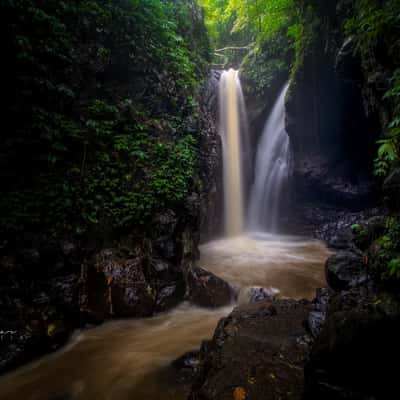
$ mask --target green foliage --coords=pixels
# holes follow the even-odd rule
[[[248,59],[253,59],[264,52],[268,45],[275,46],[277,37],[281,38],[287,47],[296,49],[301,41],[302,29],[298,0],[269,0],[265,1],[259,0],[199,0],[200,4],[204,7],[207,25],[214,47],[225,48],[224,54],[218,53],[215,62],[226,64],[233,61],[238,64],[235,56],[244,55],[237,52],[245,45],[248,49]],[[229,46],[235,46],[236,51],[231,51]],[[285,58],[284,54],[281,58]]]
[[[234,33],[244,31],[251,32],[259,42],[266,41],[283,26],[288,26],[292,20],[293,14],[297,9],[297,2],[294,0],[270,0],[266,1],[258,0],[200,0],[199,3],[205,8],[207,25],[211,35],[217,42],[222,33],[221,24],[230,27],[230,33]]]
[[[370,262],[369,263],[373,273],[380,278],[382,282],[389,282],[400,277],[400,219],[393,217],[391,217],[386,219],[385,228],[383,234],[374,241],[369,253]]]
[[[400,257],[399,257],[392,259],[388,264],[388,266],[389,274],[398,278],[400,278]]]
[[[352,231],[357,234],[358,233],[361,231],[362,227],[361,225],[357,224],[353,224],[351,227]]]
[[[358,241],[364,240],[368,237],[369,233],[367,228],[365,226],[358,224],[353,224],[351,227],[353,233]]]
[[[258,98],[261,104],[265,104],[267,91],[271,89],[276,82],[276,78],[281,78],[286,79],[289,71],[290,59],[293,54],[289,45],[285,30],[283,29],[276,33],[265,43],[258,49],[253,49],[244,59],[241,66],[241,75],[245,92],[251,92],[252,98]]]
[[[8,128],[4,133],[0,150],[1,174],[4,184],[0,204],[0,229],[29,229],[74,230],[82,233],[91,226],[101,224],[116,228],[146,225],[152,215],[168,207],[179,210],[187,194],[192,188],[196,170],[195,145],[192,116],[198,114],[197,95],[209,55],[209,46],[202,22],[197,16],[194,1],[131,0],[127,1],[80,0],[72,2],[60,1],[19,0],[0,4],[0,17],[6,29],[6,76],[10,81],[3,93],[6,118],[3,122]]]
[[[391,121],[388,125],[385,134],[385,138],[378,141],[379,146],[378,151],[378,155],[375,161],[375,174],[378,176],[383,176],[387,175],[391,167],[400,161],[400,69],[396,69],[391,80],[391,87],[385,94],[383,98],[388,100],[391,104],[393,112],[393,117]]]

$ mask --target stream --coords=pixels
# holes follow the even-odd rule
[[[184,302],[173,310],[145,319],[111,321],[95,328],[77,332],[63,349],[19,369],[0,378],[1,400],[133,400],[137,399],[156,400],[179,400],[187,398],[190,387],[175,383],[168,368],[171,362],[188,351],[200,348],[201,340],[210,339],[219,319],[228,314],[235,305],[214,310],[200,308]],[[313,298],[316,288],[326,285],[323,264],[330,252],[321,241],[263,233],[218,240],[202,245],[199,265],[221,277],[240,290],[239,302],[245,302],[248,287],[258,286],[272,288],[280,297],[303,298]]]

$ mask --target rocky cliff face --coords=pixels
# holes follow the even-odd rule
[[[201,205],[200,218],[201,216],[200,229],[201,241],[205,241],[221,233],[223,228],[222,214],[223,204],[223,184],[222,180],[223,176],[222,163],[222,144],[221,139],[218,133],[218,112],[219,108],[218,101],[218,88],[221,70],[211,70],[206,85],[202,94],[202,112],[204,117],[201,121],[200,154],[200,169],[202,186]]]
[[[372,106],[373,100],[366,98],[365,93],[368,84],[362,70],[361,59],[355,55],[352,39],[344,35],[343,22],[349,7],[344,7],[342,2],[303,1],[303,17],[307,28],[305,46],[293,72],[290,87],[286,101],[287,113],[286,127],[291,140],[292,160],[292,177],[291,194],[292,208],[296,210],[295,215],[301,213],[305,220],[320,219],[317,212],[308,216],[298,208],[318,207],[357,211],[369,206],[373,201],[372,161],[375,153],[375,142],[381,130],[378,108]]]

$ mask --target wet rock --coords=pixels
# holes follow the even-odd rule
[[[157,297],[155,307],[155,311],[158,312],[167,310],[177,305],[181,301],[183,300],[185,292],[185,286],[183,281],[181,281],[164,287],[157,291]]]
[[[160,282],[165,285],[166,284],[174,282],[179,280],[183,280],[183,273],[180,266],[160,258],[151,258],[150,263],[150,272],[147,278],[156,280]]]
[[[337,291],[343,290],[363,283],[367,281],[368,277],[365,260],[361,254],[350,251],[341,251],[328,258],[325,267],[327,282],[331,288]]]
[[[380,221],[385,220],[386,210],[377,207],[357,212],[350,213],[334,211],[330,214],[329,212],[324,212],[329,222],[324,223],[319,226],[314,233],[316,237],[326,242],[330,248],[341,250],[353,250],[357,248],[364,250],[368,245],[363,237],[360,233],[360,229],[361,227],[363,232],[366,226],[365,232],[373,231],[375,226],[378,227]]]
[[[246,288],[240,290],[239,295],[239,304],[254,303],[267,300],[273,300],[280,290],[274,288],[254,287]]]
[[[85,276],[87,294],[86,303],[84,306],[85,310],[96,314],[111,315],[118,317],[140,317],[152,315],[155,299],[155,295],[152,288],[146,280],[143,270],[144,258],[144,254],[140,246],[136,246],[129,255],[121,249],[106,249],[99,252],[95,257],[94,264],[88,266]]]
[[[199,370],[200,366],[200,351],[192,351],[187,353],[172,362],[172,366],[175,371],[176,381],[180,383],[191,383],[194,379]]]
[[[17,327],[17,329],[9,331],[0,330],[0,374],[7,372],[44,354],[53,351],[57,349],[67,341],[70,331],[66,330],[65,326],[49,324],[48,326],[54,327],[54,330],[45,330],[47,331],[35,330],[28,331],[23,327]]]
[[[188,290],[188,299],[195,304],[204,307],[208,307],[212,308],[225,306],[231,303],[233,296],[232,290],[229,284],[220,278],[210,272],[198,267],[196,267],[190,271],[187,278]]]
[[[334,292],[328,288],[317,289],[316,297],[313,301],[312,311],[309,314],[307,320],[307,326],[309,331],[314,338],[318,337],[321,331],[325,321],[329,302]]]
[[[346,228],[340,231],[340,233],[336,233],[330,238],[329,245],[332,248],[336,250],[349,250],[353,248],[354,246],[353,241],[354,237],[350,227],[346,227]]]
[[[166,210],[164,213],[156,215],[153,220],[154,225],[157,229],[157,236],[161,238],[162,237],[168,237],[172,235],[177,225],[178,220],[176,214],[171,210]]]
[[[150,270],[145,271],[146,279],[150,284],[156,294],[155,308],[155,312],[164,311],[173,307],[183,300],[185,292],[185,284],[183,272],[180,265],[177,265],[159,257],[150,259]]]
[[[353,237],[353,241],[356,247],[364,251],[373,243],[375,239],[382,235],[386,227],[386,217],[381,215],[370,218],[365,222],[363,221],[352,226]]]
[[[305,370],[306,378],[305,399],[341,399],[390,399],[397,389],[396,371],[393,367],[400,355],[400,347],[397,342],[400,332],[400,304],[398,298],[382,293],[377,292],[372,288],[365,286],[337,293],[332,298],[321,334],[317,337]]]
[[[2,338],[4,334],[4,341],[1,339],[0,346],[0,373],[6,372],[13,368],[14,368],[31,359],[35,356],[35,349],[39,355],[40,354],[40,350],[43,346],[38,342],[34,336],[21,334],[21,332],[15,331],[7,338],[3,330],[0,334]]]
[[[176,243],[172,238],[168,239],[164,238],[162,238],[156,241],[155,240],[154,248],[160,256],[161,256],[168,260],[174,260],[177,255],[177,248]]]
[[[48,289],[49,296],[53,305],[57,305],[66,312],[76,316],[79,314],[79,276],[75,274],[70,274],[72,275],[57,277],[50,281],[49,290]]]
[[[168,210],[163,213],[156,216],[153,221],[154,231],[155,238],[153,247],[159,256],[167,260],[173,261],[177,259],[178,255],[178,249],[175,235],[174,234],[177,227],[178,222],[178,218],[172,210]]]
[[[318,288],[316,292],[316,296],[313,302],[314,309],[321,312],[326,312],[331,298],[334,293],[331,289],[327,288]]]
[[[318,336],[321,331],[323,325],[325,321],[326,314],[324,312],[316,311],[311,311],[308,317],[307,322],[309,330],[312,336],[315,338]]]
[[[190,400],[225,399],[239,398],[249,400],[288,399],[301,399],[303,390],[303,367],[308,349],[308,336],[303,323],[308,313],[309,303],[290,300],[278,300],[261,302],[236,308],[230,315],[219,322],[212,341],[201,349],[201,367],[194,383]]]

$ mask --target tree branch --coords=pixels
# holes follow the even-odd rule
[[[252,43],[246,46],[237,47],[239,46],[230,46],[223,48],[214,50],[215,53],[221,52],[227,50],[248,50],[253,45]]]

